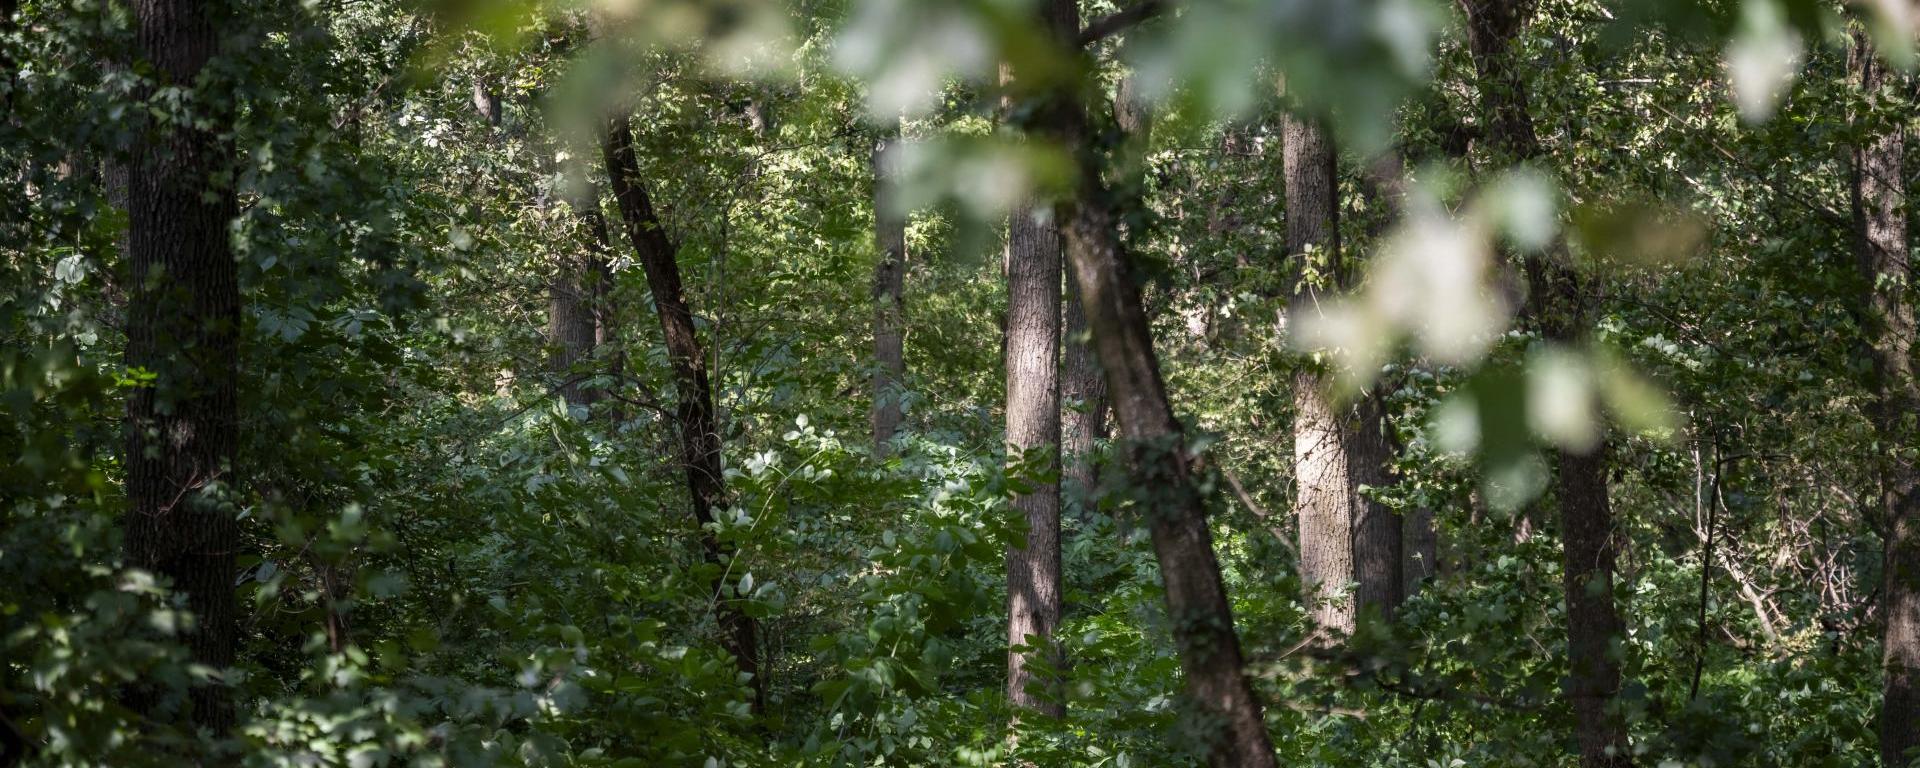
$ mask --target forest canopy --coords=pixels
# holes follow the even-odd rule
[[[0,0],[0,766],[1335,766],[1676,768],[1920,766],[1920,405],[1913,230],[1920,4],[1886,0]]]

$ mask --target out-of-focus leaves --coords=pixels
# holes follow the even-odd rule
[[[1725,62],[1731,94],[1743,120],[1751,124],[1762,122],[1771,116],[1777,104],[1791,86],[1801,64],[1803,49],[1802,35],[1789,25],[1786,11],[1779,0],[1745,0],[1737,29],[1725,52]]]
[[[1602,262],[1640,266],[1673,265],[1683,264],[1699,255],[1708,234],[1706,223],[1689,211],[1647,200],[1624,200],[1589,203],[1576,207],[1572,213],[1572,233],[1576,242],[1586,254]]]

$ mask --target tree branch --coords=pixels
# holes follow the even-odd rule
[[[1130,6],[1097,19],[1088,24],[1078,37],[1078,44],[1084,48],[1126,31],[1131,28],[1161,15],[1166,11],[1169,4],[1166,0],[1141,0]]]

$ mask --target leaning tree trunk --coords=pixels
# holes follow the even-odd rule
[[[714,522],[714,510],[725,508],[726,498],[720,440],[712,391],[691,312],[683,294],[675,244],[671,242],[653,208],[633,149],[630,123],[624,115],[608,120],[601,141],[609,181],[631,244],[644,271],[656,307],[676,385],[676,416],[692,509],[700,529],[704,556],[710,565],[725,574],[734,550],[707,527]],[[750,675],[755,712],[765,711],[766,685],[759,669],[758,624],[724,599],[725,578],[717,575],[713,583],[725,648],[733,654],[740,670]]]
[[[879,252],[873,283],[875,362],[872,384],[871,425],[876,454],[886,453],[902,421],[901,388],[905,370],[903,343],[904,329],[903,297],[906,250],[906,218],[897,198],[896,183],[889,168],[890,155],[899,140],[896,128],[876,142],[871,158],[876,247]]]
[[[1567,692],[1574,710],[1582,765],[1592,768],[1614,768],[1633,764],[1626,726],[1614,704],[1621,688],[1621,664],[1612,650],[1621,633],[1621,622],[1613,597],[1616,544],[1606,475],[1604,438],[1599,449],[1588,453],[1558,450],[1556,486],[1564,551],[1563,582],[1568,620],[1570,671]],[[1529,111],[1525,79],[1518,65],[1516,43],[1535,6],[1532,0],[1459,0],[1468,18],[1468,42],[1477,73],[1483,122],[1495,147],[1509,161],[1532,161],[1543,155]],[[1527,262],[1531,320],[1547,339],[1562,343],[1575,342],[1588,322],[1587,300],[1580,276],[1568,266],[1565,242],[1556,242],[1546,255]]]
[[[1296,513],[1299,523],[1301,573],[1318,627],[1339,637],[1353,632],[1358,614],[1369,609],[1391,614],[1401,597],[1400,533],[1397,514],[1361,494],[1362,485],[1380,485],[1389,454],[1380,407],[1371,395],[1350,406],[1336,402],[1329,390],[1329,378],[1318,368],[1303,366],[1294,374]],[[1310,312],[1319,300],[1307,276],[1315,274],[1332,277],[1324,287],[1345,288],[1347,283],[1339,236],[1336,154],[1322,127],[1290,116],[1285,123],[1284,158],[1287,251],[1300,277],[1292,301],[1296,313]]]
[[[218,670],[232,665],[235,649],[234,564],[240,537],[233,496],[237,427],[236,381],[241,312],[237,267],[227,227],[236,214],[235,198],[225,179],[234,152],[220,137],[231,113],[225,97],[200,93],[188,103],[198,119],[149,125],[136,136],[128,168],[128,309],[126,359],[127,368],[153,372],[153,385],[130,390],[127,407],[125,554],[128,564],[169,579],[196,617],[187,639],[193,661]],[[134,3],[137,54],[159,86],[192,90],[220,42],[215,20],[228,11],[216,4],[178,0],[139,0]],[[236,717],[228,692],[220,685],[196,685],[190,690],[192,724],[224,734]],[[157,691],[143,684],[128,697],[136,710],[151,709]]]
[[[1061,241],[1050,214],[1037,207],[1021,207],[1010,216],[1008,240],[1008,302],[1006,326],[1006,437],[1009,468],[1019,466],[1025,475],[1011,505],[1027,526],[1024,546],[1010,547],[1007,553],[1008,587],[1008,697],[1016,706],[1058,716],[1065,712],[1056,681],[1036,681],[1031,666],[1037,659],[1058,669],[1058,660],[1051,650],[1061,611],[1060,490],[1058,480],[1058,447],[1061,434],[1059,371],[1061,324]]]
[[[1916,381],[1912,345],[1919,326],[1907,291],[1916,274],[1908,260],[1909,248],[1905,203],[1907,191],[1903,170],[1905,133],[1899,124],[1856,115],[1868,139],[1853,150],[1852,207],[1854,216],[1856,261],[1868,290],[1865,300],[1879,396],[1872,413],[1884,444],[1896,447],[1893,455],[1881,459],[1881,498],[1886,532],[1883,583],[1884,628],[1883,643],[1884,695],[1880,726],[1880,749],[1884,766],[1907,766],[1909,751],[1920,747],[1920,472],[1911,453],[1917,437],[1904,421],[1920,406],[1920,381]],[[1880,108],[1890,78],[1897,78],[1877,57],[1866,32],[1857,30],[1850,63],[1854,79],[1869,105]]]
[[[1128,455],[1131,479],[1141,501],[1140,518],[1147,523],[1162,573],[1165,600],[1191,706],[1196,708],[1209,764],[1220,768],[1270,768],[1276,761],[1259,705],[1243,672],[1241,651],[1182,425],[1175,416],[1160,372],[1139,290],[1123,253],[1111,195],[1104,183],[1084,110],[1074,89],[1064,87],[1052,93],[1036,119],[1041,132],[1076,153],[1076,195],[1057,206],[1057,219],[1063,222],[1069,261]],[[1071,50],[1077,10],[1072,0],[1050,0],[1046,5],[1049,29],[1065,49]]]
[[[1099,440],[1106,438],[1109,407],[1106,384],[1090,338],[1076,283],[1069,276],[1066,285],[1061,392],[1063,405],[1061,442],[1063,491],[1070,505],[1089,515],[1096,501],[1099,483],[1096,449]],[[1128,183],[1137,188],[1144,183],[1146,154],[1151,132],[1151,115],[1138,93],[1136,77],[1131,74],[1121,79],[1113,103],[1115,123],[1125,135],[1123,161]]]

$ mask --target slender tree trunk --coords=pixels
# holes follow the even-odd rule
[[[1378,403],[1370,394],[1351,405],[1336,404],[1328,389],[1329,381],[1321,370],[1304,366],[1294,374],[1296,511],[1299,523],[1301,571],[1318,627],[1343,635],[1352,633],[1358,614],[1371,609],[1389,615],[1399,604],[1402,586],[1399,519],[1390,509],[1362,496],[1361,485],[1381,485],[1390,452]],[[1349,281],[1338,233],[1338,193],[1335,149],[1321,127],[1290,116],[1285,123],[1284,149],[1287,249],[1302,280],[1292,299],[1297,312],[1311,312],[1317,299],[1315,287],[1306,283],[1311,273],[1329,277],[1321,286],[1344,289]]]
[[[888,167],[888,156],[898,140],[897,127],[876,143],[870,160],[874,179],[875,240],[879,255],[872,288],[874,311],[875,366],[872,385],[871,425],[876,455],[885,454],[902,420],[901,387],[905,369],[903,342],[904,331],[903,300],[906,251],[906,217],[897,198],[895,182]]]
[[[1857,262],[1868,291],[1866,296],[1879,397],[1873,415],[1884,444],[1898,447],[1895,454],[1881,460],[1881,503],[1885,529],[1883,601],[1885,620],[1883,640],[1884,695],[1880,726],[1882,764],[1889,767],[1908,765],[1909,751],[1920,747],[1920,469],[1912,456],[1916,434],[1904,423],[1920,405],[1920,382],[1915,379],[1913,341],[1919,328],[1908,292],[1914,278],[1907,229],[1907,188],[1903,172],[1905,132],[1899,125],[1874,124],[1859,116],[1870,138],[1853,151],[1852,207],[1855,221]],[[1878,59],[1865,30],[1856,30],[1850,65],[1857,86],[1872,105],[1879,106],[1893,73]]]
[[[1056,682],[1036,683],[1031,664],[1038,660],[1058,668],[1058,658],[1051,650],[1061,611],[1060,496],[1058,479],[1058,447],[1061,434],[1059,364],[1061,309],[1061,242],[1050,212],[1033,206],[1015,210],[1008,223],[1008,302],[1006,332],[1006,433],[1009,467],[1019,465],[1040,478],[1026,480],[1011,505],[1027,524],[1025,547],[1011,547],[1007,553],[1009,622],[1007,630],[1009,646],[1034,650],[1009,650],[1007,687],[1010,700],[1018,706],[1060,717],[1065,711]]]
[[[1626,727],[1614,704],[1621,687],[1620,661],[1614,650],[1622,625],[1613,597],[1616,545],[1606,478],[1606,452],[1603,438],[1601,447],[1587,454],[1558,450],[1556,486],[1564,551],[1563,575],[1568,617],[1570,674],[1567,691],[1574,708],[1582,765],[1591,768],[1627,767],[1633,763]],[[1543,155],[1529,111],[1525,79],[1517,65],[1516,43],[1535,6],[1532,0],[1459,0],[1468,18],[1468,42],[1476,68],[1484,123],[1495,147],[1509,161],[1533,160]],[[1530,259],[1526,266],[1530,296],[1529,317],[1550,341],[1574,343],[1588,323],[1587,299],[1579,275],[1568,266],[1564,242],[1558,242],[1545,257]]]
[[[1195,483],[1183,429],[1173,411],[1160,372],[1138,286],[1129,273],[1110,191],[1105,187],[1082,105],[1072,88],[1055,92],[1036,121],[1044,133],[1077,153],[1077,193],[1057,206],[1073,274],[1128,455],[1132,484],[1141,503],[1140,518],[1147,523],[1161,570],[1167,608],[1185,679],[1186,694],[1205,730],[1209,764],[1218,768],[1270,768],[1276,762],[1259,703],[1242,671],[1243,661],[1202,498]],[[1077,10],[1071,0],[1049,0],[1050,29],[1068,50]]]
[[[707,526],[714,521],[714,510],[725,508],[726,496],[720,442],[712,390],[690,308],[684,298],[675,247],[654,210],[634,153],[630,123],[624,115],[608,120],[601,142],[609,181],[630,242],[645,273],[656,306],[676,384],[676,414],[691,503],[700,531],[705,559],[724,571],[733,556],[732,546],[721,541]],[[765,711],[765,676],[759,671],[758,624],[724,599],[725,583],[717,576],[714,585],[725,648],[733,654],[740,670],[751,675],[755,712]]]
[[[126,366],[155,373],[154,385],[131,390],[127,406],[125,553],[129,565],[155,572],[186,597],[196,623],[186,638],[193,661],[220,670],[232,665],[235,651],[234,557],[240,542],[233,495],[235,454],[238,442],[236,388],[242,298],[227,226],[237,213],[233,193],[224,180],[233,152],[220,138],[229,114],[221,96],[200,94],[189,103],[200,121],[150,125],[136,137],[128,170],[128,284],[130,288]],[[219,45],[216,20],[229,11],[220,5],[180,0],[139,0],[134,3],[137,54],[159,86],[192,89]],[[223,734],[233,726],[236,715],[226,688],[219,685],[195,685],[190,692],[192,724]],[[151,708],[154,690],[139,685],[130,697],[136,711]]]

